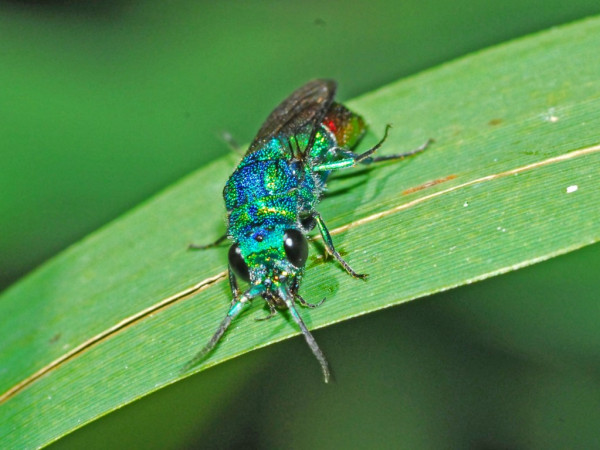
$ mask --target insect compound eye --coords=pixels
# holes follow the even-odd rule
[[[248,266],[242,256],[241,251],[237,243],[231,246],[229,250],[228,256],[229,264],[234,273],[240,278],[245,281],[249,281],[250,279]]]
[[[306,237],[299,231],[295,229],[287,229],[284,234],[284,248],[288,261],[298,268],[303,267],[308,257],[308,243]]]

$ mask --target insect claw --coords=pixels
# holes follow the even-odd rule
[[[366,274],[361,274],[354,271],[346,261],[342,259],[340,255],[336,252],[335,256],[341,264],[346,271],[354,278],[363,279],[365,279],[370,275]]]
[[[275,308],[270,306],[270,312],[267,316],[258,318],[254,318],[255,321],[258,322],[266,321],[270,319],[276,315],[276,310]]]

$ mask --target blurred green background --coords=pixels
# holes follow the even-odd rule
[[[292,90],[315,76],[338,79],[341,99],[351,98],[413,73],[497,43],[600,12],[598,0],[443,1],[297,2],[269,1],[110,1],[0,1],[0,290],[54,254],[196,168],[229,151],[220,134],[229,131],[239,142],[248,142],[272,108]],[[315,362],[299,338],[245,356],[160,391],[68,436],[55,445],[65,448],[145,447],[149,448],[236,447],[471,448],[531,448],[600,447],[600,353],[597,269],[600,265],[600,247],[596,245],[533,267],[317,331],[316,336],[336,370],[337,384],[322,386]]]

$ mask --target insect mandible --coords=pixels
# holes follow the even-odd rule
[[[309,82],[294,92],[273,111],[262,126],[245,155],[225,185],[223,195],[228,215],[227,233],[212,244],[200,246],[190,245],[193,249],[204,249],[216,246],[229,238],[232,242],[228,255],[228,277],[233,297],[229,311],[208,343],[183,369],[188,369],[205,357],[217,344],[235,317],[256,297],[263,297],[271,312],[266,318],[271,318],[279,308],[288,310],[320,364],[326,383],[330,378],[329,365],[323,353],[298,312],[295,304],[310,308],[320,306],[305,301],[298,292],[308,254],[307,234],[316,226],[322,236],[326,251],[334,257],[352,277],[365,279],[366,275],[354,271],[336,250],[328,229],[316,208],[331,172],[362,164],[401,159],[423,151],[432,140],[409,152],[379,157],[372,156],[387,138],[389,124],[382,138],[374,147],[360,154],[352,151],[364,135],[367,127],[362,117],[333,101],[337,83],[331,80],[318,79]],[[243,293],[238,286],[238,278],[250,284]]]

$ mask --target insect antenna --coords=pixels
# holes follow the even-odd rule
[[[215,333],[210,340],[182,369],[182,373],[186,372],[194,366],[204,358],[215,346],[221,338],[231,323],[234,318],[228,314],[223,320]]]
[[[188,362],[182,369],[182,373],[187,371],[199,362],[210,352],[211,352],[227,330],[232,321],[243,309],[246,304],[255,297],[262,294],[264,291],[264,286],[259,284],[260,285],[254,285],[243,294],[238,301],[231,306],[226,316],[222,321],[219,327],[210,340],[202,349],[202,350],[195,355],[193,359]]]
[[[282,292],[282,297],[294,320],[300,328],[309,347],[319,362],[323,373],[325,383],[328,383],[331,377],[329,365],[325,356],[319,347],[316,341],[306,326],[296,309],[293,302],[293,297],[286,291]]]

